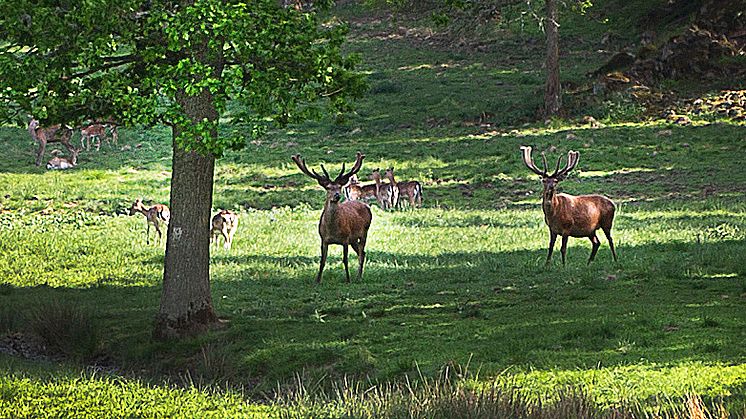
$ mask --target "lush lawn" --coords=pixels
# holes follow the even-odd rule
[[[101,351],[118,367],[114,375],[81,374],[77,363],[38,363],[0,357],[0,416],[77,415],[121,411],[121,415],[229,416],[267,414],[265,408],[250,406],[243,397],[262,398],[300,373],[310,382],[367,376],[380,381],[435,375],[446,364],[470,364],[469,385],[480,387],[496,380],[537,397],[570,386],[584,389],[602,407],[630,401],[654,404],[694,392],[744,411],[746,388],[746,176],[741,167],[746,159],[746,128],[726,122],[679,127],[656,122],[640,124],[607,122],[600,129],[557,121],[551,129],[521,125],[533,118],[542,83],[539,58],[517,54],[502,62],[492,54],[467,54],[413,46],[404,40],[356,33],[351,49],[365,53],[363,68],[370,73],[371,92],[342,126],[325,121],[274,134],[218,161],[213,206],[238,210],[241,224],[231,252],[214,248],[212,285],[216,309],[232,325],[226,330],[184,342],[152,343],[150,334],[160,295],[164,247],[145,245],[145,219],[124,214],[136,197],[167,204],[170,173],[169,132],[162,128],[122,130],[120,139],[130,150],[108,147],[81,155],[78,169],[52,173],[33,166],[34,146],[23,128],[0,127],[0,168],[0,331],[25,331],[48,306],[70,306],[83,312],[98,333]],[[375,206],[364,281],[344,284],[340,249],[333,246],[322,285],[313,284],[320,249],[316,228],[324,194],[314,182],[300,174],[288,157],[301,152],[310,166],[350,164],[359,149],[367,155],[362,172],[394,165],[399,180],[419,179],[424,185],[425,209],[384,213]],[[613,233],[621,261],[613,263],[605,239],[594,264],[586,266],[590,242],[571,238],[567,266],[543,266],[549,237],[540,208],[540,182],[521,164],[519,145],[531,145],[555,158],[571,149],[580,150],[580,167],[561,187],[567,193],[604,193],[618,204]],[[175,383],[215,383],[243,389],[243,393],[204,392],[161,385],[165,376]],[[592,68],[592,61],[582,61],[569,77]],[[498,128],[474,126],[482,115]],[[133,400],[149,401],[139,408]]]

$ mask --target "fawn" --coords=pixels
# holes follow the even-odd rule
[[[129,210],[129,215],[131,216],[137,213],[143,214],[146,218],[147,227],[146,238],[147,245],[149,242],[149,236],[150,226],[152,223],[158,235],[158,245],[161,242],[162,234],[160,227],[160,223],[163,222],[168,223],[170,219],[170,212],[167,206],[162,204],[156,204],[149,208],[144,206],[142,199],[138,198],[132,205]]]
[[[238,226],[238,217],[235,212],[228,210],[221,210],[213,216],[211,223],[211,241],[217,244],[219,239],[219,236],[222,235],[224,239],[224,249],[229,250],[232,244],[233,238]]]
[[[422,185],[417,181],[409,181],[397,182],[394,177],[394,168],[392,167],[385,170],[385,175],[389,180],[391,185],[396,185],[396,189],[398,189],[398,198],[394,204],[395,206],[399,207],[403,206],[403,202],[402,198],[406,198],[411,208],[422,206]]]

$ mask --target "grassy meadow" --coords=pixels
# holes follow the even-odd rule
[[[670,125],[664,120],[627,117],[639,110],[628,103],[570,97],[566,102],[577,109],[585,105],[600,125],[582,124],[579,118],[532,124],[542,99],[541,45],[531,33],[512,34],[486,52],[467,52],[430,44],[402,30],[403,23],[369,16],[353,20],[349,50],[360,54],[371,89],[344,121],[311,123],[272,133],[217,161],[213,207],[237,210],[241,221],[231,252],[213,246],[212,287],[216,311],[231,324],[226,330],[179,342],[153,342],[150,335],[160,296],[164,247],[145,243],[145,217],[125,214],[133,200],[168,203],[171,153],[170,131],[162,127],[120,129],[120,144],[81,154],[77,169],[56,172],[34,167],[35,146],[23,127],[1,127],[0,184],[0,332],[11,335],[41,328],[64,330],[76,315],[86,320],[69,332],[80,338],[46,342],[60,357],[34,361],[0,353],[0,417],[133,416],[137,417],[344,416],[344,397],[329,396],[338,383],[356,382],[366,389],[375,383],[428,382],[450,369],[468,389],[511,388],[529,400],[549,400],[568,389],[580,390],[594,407],[609,409],[628,404],[663,410],[694,394],[737,415],[746,412],[746,176],[740,169],[746,158],[746,127],[714,116],[694,116],[691,126]],[[319,255],[317,224],[325,195],[319,186],[297,170],[289,156],[300,152],[312,168],[323,162],[330,171],[353,161],[356,150],[366,153],[361,179],[373,169],[394,166],[398,180],[419,180],[424,186],[424,209],[385,212],[374,205],[364,281],[345,284],[340,247],[332,246],[321,285],[313,283]],[[614,263],[604,237],[596,260],[588,266],[589,240],[570,239],[566,268],[556,251],[552,265],[544,267],[549,237],[541,209],[541,182],[522,165],[519,148],[523,144],[548,153],[551,162],[571,149],[580,151],[580,164],[560,189],[571,194],[601,193],[616,201],[617,211],[613,232],[620,262]],[[579,42],[562,57],[563,77],[582,84],[582,75],[604,61]],[[319,395],[320,410],[279,402],[285,388]]]

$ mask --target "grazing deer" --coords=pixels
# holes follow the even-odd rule
[[[221,210],[212,218],[211,225],[211,241],[217,244],[219,239],[219,236],[222,235],[224,239],[224,249],[229,250],[231,247],[233,238],[238,226],[238,218],[237,214],[229,210]]]
[[[397,182],[394,177],[394,168],[392,167],[385,170],[385,175],[389,180],[391,185],[396,185],[396,189],[398,190],[398,195],[394,205],[397,207],[402,207],[404,202],[401,198],[406,198],[412,208],[422,206],[422,185],[417,181],[409,181]]]
[[[143,214],[146,218],[147,227],[146,238],[147,245],[149,242],[149,238],[150,224],[153,224],[158,235],[158,244],[160,244],[162,236],[160,228],[160,223],[163,222],[168,223],[170,219],[170,212],[167,206],[162,204],[156,204],[149,208],[145,207],[141,199],[138,198],[132,205],[129,210],[129,215],[131,216],[137,213]]]
[[[562,155],[558,160],[556,170],[550,175],[548,174],[546,158],[542,152],[544,170],[539,170],[534,163],[531,155],[532,149],[528,146],[521,146],[523,161],[528,168],[542,178],[543,188],[542,208],[545,215],[545,221],[550,231],[550,238],[549,249],[546,264],[550,263],[554,246],[558,235],[562,236],[561,252],[563,265],[565,264],[566,252],[568,237],[588,237],[593,245],[588,264],[592,262],[600,245],[600,241],[596,235],[598,228],[602,229],[609,243],[614,261],[618,261],[611,235],[611,230],[615,213],[615,205],[609,198],[599,195],[588,195],[574,196],[556,192],[557,186],[577,164],[579,160],[579,153],[575,151],[569,151],[567,165],[560,170]]]
[[[365,248],[368,232],[372,219],[372,215],[369,205],[359,201],[350,201],[340,202],[342,187],[347,184],[351,176],[357,173],[362,165],[364,155],[358,152],[355,163],[351,170],[346,174],[344,163],[338,176],[333,181],[322,164],[321,168],[324,175],[319,175],[315,171],[307,169],[305,162],[300,155],[293,155],[292,159],[303,173],[314,179],[328,192],[318,228],[321,239],[321,256],[319,269],[315,282],[320,283],[327,256],[328,246],[332,244],[343,245],[343,262],[345,269],[346,281],[350,282],[348,263],[348,245],[358,254],[359,262],[357,279],[361,281],[365,259]]]
[[[374,184],[362,185],[358,180],[357,175],[352,175],[347,185],[343,188],[343,192],[347,200],[369,202],[377,201],[376,190],[376,185]]]
[[[385,210],[393,207],[393,204],[398,197],[398,190],[395,191],[391,184],[382,182],[380,171],[377,167],[371,174],[370,178],[375,181],[376,197],[380,207]]]
[[[56,156],[49,160],[46,166],[47,170],[63,170],[72,168],[77,165],[77,159],[80,149],[74,149],[71,156],[68,158]]]
[[[72,128],[58,124],[48,127],[41,127],[39,121],[32,118],[29,123],[28,130],[31,136],[39,145],[35,162],[36,166],[40,166],[47,143],[58,142],[62,143],[72,155],[75,149],[70,142],[72,134]]]
[[[105,125],[98,123],[94,123],[82,128],[81,129],[81,146],[87,150],[90,150],[91,146],[92,139],[95,138],[96,140],[96,151],[100,151],[101,141],[102,138],[106,139],[106,129]]]

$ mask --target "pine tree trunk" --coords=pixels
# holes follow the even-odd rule
[[[546,0],[546,22],[545,27],[547,42],[547,47],[546,66],[547,76],[545,89],[544,112],[545,118],[559,114],[561,106],[560,70],[559,65],[559,29],[556,0]]]
[[[162,296],[153,336],[157,339],[165,339],[196,335],[221,324],[213,308],[210,286],[210,256],[209,252],[211,211],[215,157],[185,150],[178,145],[176,139],[183,132],[178,124],[173,126],[173,158],[170,201],[171,218],[168,227]],[[207,89],[191,97],[182,91],[175,97],[190,121],[217,121],[219,117],[212,95]],[[211,65],[216,76],[222,72],[222,53],[210,54],[204,41],[201,50],[195,52],[196,59]],[[217,138],[217,128],[208,134],[213,139]]]

